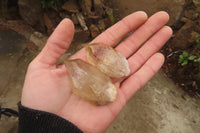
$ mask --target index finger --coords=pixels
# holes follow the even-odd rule
[[[94,43],[99,42],[104,43],[108,45],[113,46],[117,45],[123,37],[135,29],[136,29],[144,23],[146,22],[147,18],[147,17],[146,13],[142,11],[138,11],[138,12],[133,13],[124,18],[114,25],[102,33],[90,43]],[[80,58],[84,60],[86,60],[86,56],[84,48],[69,58],[71,59]]]

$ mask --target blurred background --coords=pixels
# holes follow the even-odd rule
[[[0,130],[1,133],[17,133],[18,119],[16,116],[17,110],[17,104],[20,100],[23,83],[27,67],[31,60],[40,52],[49,36],[54,30],[60,21],[65,18],[71,19],[75,25],[75,35],[72,43],[69,49],[61,59],[62,61],[83,47],[94,38],[124,17],[133,12],[141,10],[146,12],[150,16],[158,11],[164,11],[168,12],[170,16],[170,20],[167,25],[171,26],[173,30],[173,36],[160,51],[165,55],[166,60],[163,67],[146,86],[139,91],[128,103],[106,133],[162,133],[200,133],[200,0],[109,0],[20,0],[0,0],[0,105],[1,109]]]

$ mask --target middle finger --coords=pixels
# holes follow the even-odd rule
[[[134,32],[128,37],[120,44],[116,47],[117,52],[118,51],[127,58],[131,56],[143,43],[160,29],[167,23],[169,19],[169,15],[165,12],[161,11],[162,12],[159,12],[150,17],[147,22]]]

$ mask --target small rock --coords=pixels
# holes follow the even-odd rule
[[[92,38],[93,38],[97,37],[100,33],[99,29],[98,28],[98,27],[93,24],[91,25],[89,26],[91,27],[89,27]]]
[[[82,14],[83,13],[76,13],[77,18],[80,24],[84,31],[87,31],[88,29],[87,25],[86,24],[85,20]]]
[[[34,32],[30,37],[30,39],[29,40],[35,44],[38,48],[38,50],[41,50],[45,45],[48,38],[48,37],[43,35],[42,33],[38,32]]]
[[[111,18],[107,18],[103,19],[103,20],[105,24],[106,29],[107,28],[111,26],[112,26],[113,23],[112,22],[110,19]]]
[[[55,28],[58,24],[59,24],[62,19],[59,14],[60,13],[55,10],[51,9],[52,10],[48,10],[47,13],[49,17],[52,21]]]
[[[44,13],[44,21],[47,28],[47,32],[49,36],[54,30],[53,22],[52,21],[46,13]]]
[[[81,5],[82,11],[84,15],[89,15],[87,16],[92,15],[91,8],[92,10],[92,0],[86,0],[82,1],[84,0],[79,0],[79,4]]]
[[[195,28],[195,23],[192,21],[186,18],[182,18],[181,20],[185,22],[185,25],[178,31],[177,32],[175,35],[175,36],[172,41],[172,43],[173,43],[175,47],[182,49],[185,49],[191,46],[200,35],[193,30],[197,28]]]
[[[44,18],[45,26],[47,27],[48,31],[47,32],[49,36],[54,30],[61,20],[60,15],[59,17],[59,13],[54,10],[48,10],[48,12],[47,10],[45,14],[44,12]]]
[[[99,20],[98,23],[98,28],[102,31],[103,31],[107,28],[106,27],[104,20]]]
[[[95,20],[99,19],[99,16],[95,15],[91,15],[86,18],[91,19]]]
[[[185,7],[186,0],[124,0],[126,1],[120,0],[116,0],[116,1],[112,3],[118,5],[118,7],[116,7],[120,10],[117,12],[120,12],[120,17],[122,18],[136,11],[140,10],[144,11],[149,14],[147,15],[149,16],[153,15],[155,12],[162,11],[166,11],[169,13],[170,17],[170,19],[168,25],[170,25],[170,26],[176,23],[181,17]]]
[[[71,18],[74,24],[79,24],[79,22],[76,15],[74,14],[72,14]]]
[[[184,31],[183,35],[181,32],[177,33],[175,37],[172,42],[176,48],[183,49],[185,49],[191,46],[192,44],[187,42],[188,38],[187,37],[191,36],[187,33],[184,33],[188,31],[184,30],[186,31],[182,30],[183,31]]]
[[[103,16],[104,12],[103,7],[103,2],[102,4],[101,0],[96,0],[92,1],[94,2],[94,7],[96,15],[97,15],[101,18]]]
[[[36,36],[38,38],[42,39],[44,37],[42,33],[36,31],[36,33],[35,31],[32,35]]]
[[[200,25],[200,19],[197,20],[198,25]]]
[[[190,19],[193,20],[197,19],[199,17],[199,13],[194,10],[195,9],[191,9],[189,10],[185,10],[184,13],[185,17]]]
[[[200,0],[192,0],[194,4],[196,7],[200,7]]]
[[[43,20],[43,15],[42,17],[43,11],[39,0],[19,0],[18,3],[18,4],[20,15],[29,25],[38,27],[41,31],[41,27],[45,28],[44,27]]]
[[[60,12],[59,15],[62,19],[66,18],[70,18],[70,16],[65,12]]]
[[[28,43],[28,45],[27,45],[29,50],[37,52],[35,51],[38,51],[38,46],[37,46],[33,43]]]
[[[194,43],[196,40],[200,38],[200,34],[194,31],[191,31],[190,36],[191,34],[191,38],[190,38],[187,40],[191,43]]]
[[[113,19],[115,19],[114,17],[113,10],[110,8],[106,8],[106,15],[107,13],[109,20],[110,18],[110,20],[113,25],[115,20]]]
[[[0,5],[0,14],[1,18],[6,18],[4,19],[11,20],[9,19],[14,20],[12,19],[16,20],[14,19],[19,19],[19,15],[18,6],[15,5],[17,5],[17,1],[11,1],[13,2],[9,1],[8,3],[8,0],[1,0],[0,3],[1,7]]]
[[[65,2],[63,6],[62,5],[62,9],[66,10],[67,11],[72,13],[76,13],[79,12],[79,8],[78,3],[74,0],[70,0],[66,2]]]

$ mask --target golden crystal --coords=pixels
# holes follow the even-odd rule
[[[92,43],[94,44],[89,44],[86,48],[87,57],[88,61],[102,71],[102,72],[106,74],[110,77],[119,78],[129,75],[130,71],[129,65],[127,60],[123,55],[116,51],[111,47],[107,45],[100,43]]]
[[[117,92],[117,90],[115,86],[112,82],[110,78],[95,67],[79,59],[74,59],[76,60],[69,60],[65,61],[65,64],[68,72],[72,80],[74,86],[73,91],[74,93],[87,100],[91,102],[96,103],[100,105],[103,105],[107,103],[112,102],[115,100]]]

